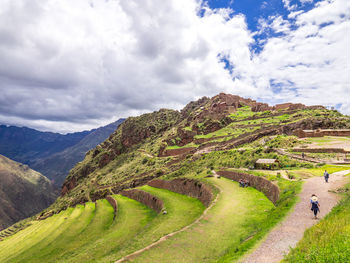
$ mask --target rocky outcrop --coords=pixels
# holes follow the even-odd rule
[[[37,218],[37,220],[44,220],[54,215],[54,212],[52,211],[48,211],[50,212],[41,213]]]
[[[237,182],[242,179],[248,181],[250,186],[254,187],[255,188],[265,194],[269,200],[275,204],[279,199],[280,191],[277,185],[274,184],[270,181],[262,177],[256,176],[250,174],[233,171],[218,171],[217,174],[228,179],[229,179],[233,180]]]
[[[196,198],[200,201],[207,207],[209,206],[213,198],[213,195],[210,187],[199,181],[192,179],[183,178],[179,178],[170,181],[160,180],[153,180],[148,183],[148,185],[156,188],[160,188],[165,189],[181,194]]]
[[[92,190],[90,193],[90,197],[91,201],[94,201],[105,198],[110,195],[113,194],[110,189],[107,188],[107,189]]]
[[[269,106],[268,104],[264,103],[256,103],[252,106],[252,110],[253,112],[272,111],[281,111],[290,110],[294,110],[313,109],[311,110],[320,109],[325,109],[325,107],[319,105],[311,106],[307,106],[303,104],[299,103],[293,104],[295,103],[289,103],[277,104],[274,106]]]
[[[272,106],[271,108],[268,104],[264,103],[256,103],[256,104],[252,106],[252,111],[255,112],[261,112],[265,111],[272,110]]]
[[[120,194],[124,196],[132,199],[144,204],[145,205],[154,210],[158,213],[162,211],[164,204],[163,206],[163,201],[159,199],[151,194],[141,190],[137,189],[134,189],[130,190],[126,190],[121,192]]]
[[[203,97],[196,101],[192,101],[185,106],[181,111],[182,118],[184,119],[189,118],[192,113],[197,110],[203,108],[206,103],[211,99],[207,97]]]

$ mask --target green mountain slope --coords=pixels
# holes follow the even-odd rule
[[[181,175],[181,170],[185,161],[190,162],[199,158],[203,154],[213,152],[213,158],[215,159],[216,152],[238,148],[264,137],[282,134],[292,135],[299,129],[336,128],[343,128],[350,127],[349,118],[342,115],[335,111],[328,110],[321,106],[308,107],[301,104],[285,104],[272,107],[262,103],[232,95],[222,93],[212,98],[203,98],[195,102],[189,103],[181,112],[165,110],[127,119],[107,140],[88,153],[83,161],[73,168],[63,184],[61,197],[55,205],[54,209],[82,202],[98,199],[110,194],[116,193],[123,189],[133,187],[165,174]],[[261,158],[266,157],[277,158],[277,154],[268,149],[254,147],[246,150],[232,152],[231,157],[238,161],[242,154],[246,155],[246,161],[232,162],[226,164],[235,167],[251,167],[254,163],[254,159],[248,157]],[[279,156],[281,162],[290,165],[294,162],[285,157]]]
[[[50,205],[55,199],[56,194],[49,180],[39,173],[31,169],[27,166],[13,161],[1,155],[0,156],[0,229],[5,228],[21,219],[34,215]]]

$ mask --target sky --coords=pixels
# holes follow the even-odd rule
[[[163,108],[180,109],[190,101],[224,92],[273,104],[287,102],[299,102],[308,105],[324,105],[337,108],[343,114],[350,114],[350,0],[212,0],[207,1],[193,0],[35,0],[0,0],[0,124],[26,126],[41,130],[65,133],[95,128],[112,122],[122,117],[134,116]]]

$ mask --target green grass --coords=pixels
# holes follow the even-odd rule
[[[216,186],[222,190],[217,202],[208,212],[204,219],[184,232],[178,234],[157,246],[145,252],[133,260],[133,262],[231,262],[239,257],[243,254],[265,235],[269,229],[279,221],[292,205],[291,201],[286,205],[286,196],[289,193],[282,193],[282,198],[281,203],[286,209],[281,214],[266,197],[260,192],[252,188],[240,188],[237,183],[224,178],[218,179],[210,178],[206,181]]]
[[[149,223],[146,228],[141,231],[126,242],[121,250],[96,262],[111,262],[129,254],[150,244],[156,241],[163,236],[180,229],[192,222],[201,215],[205,208],[201,202],[194,198],[172,192],[167,190],[154,188],[149,186],[144,186],[139,189],[141,189],[148,192],[162,200],[167,211],[167,215],[159,214]]]
[[[64,223],[66,217],[68,217],[72,212],[74,208],[71,208],[57,215],[55,215],[43,221],[35,221],[32,225],[12,236],[0,243],[0,262],[22,262],[16,259],[17,257],[21,257],[21,254],[34,247],[53,232]]]
[[[73,248],[69,243],[69,253],[66,252],[59,256],[61,262],[105,262],[104,258],[117,253],[131,237],[135,236],[139,232],[150,222],[156,217],[156,213],[144,205],[128,198],[119,195],[114,197],[118,203],[118,210],[116,219],[106,230],[99,233],[95,233],[95,239],[83,245],[78,243]],[[83,236],[78,237],[78,239],[83,239]],[[89,230],[84,231],[89,233]]]
[[[186,130],[184,131],[192,131],[192,127],[189,126],[182,129]]]
[[[234,113],[230,114],[229,117],[235,120],[239,120],[251,117],[255,115],[256,115],[256,113],[250,110],[252,109],[248,106],[244,106],[240,108]]]
[[[315,176],[323,176],[325,169],[330,174],[337,172],[346,170],[350,170],[350,165],[323,165],[320,167],[308,169],[293,170],[290,172],[297,175],[297,176],[305,178]]]
[[[338,159],[336,158],[340,155],[336,153],[304,153],[305,155],[305,157],[309,157],[323,159]],[[302,156],[302,153],[300,152],[296,152],[290,151],[290,153],[297,155]]]
[[[167,146],[166,148],[167,150],[178,149],[187,148],[194,147],[198,147],[200,146],[196,144],[192,142],[188,144],[183,146],[176,146],[178,145],[171,146]]]
[[[158,214],[141,203],[119,195],[113,197],[118,201],[118,212],[114,220],[114,210],[107,200],[101,199],[95,203],[88,203],[84,206],[79,205],[74,208],[70,208],[43,221],[31,221],[32,225],[0,242],[0,262],[111,262],[148,245],[167,234],[180,229],[194,221],[205,209],[202,203],[196,199],[165,190],[144,186],[140,188],[163,200],[167,215]]]
[[[315,143],[320,146],[328,144],[333,142],[337,142],[341,141],[346,142],[350,142],[350,137],[326,136],[325,137],[321,137],[309,138],[305,139],[306,142],[311,143]]]
[[[228,136],[230,135],[236,137],[240,135],[248,132],[252,132],[261,128],[259,127],[239,128],[235,127],[235,125],[231,124],[221,129],[214,132],[203,135],[197,135],[194,137],[195,139],[208,138],[213,138],[223,136]]]
[[[63,235],[67,232],[70,232],[72,227],[76,224],[78,219],[84,211],[84,207],[79,204],[72,212],[69,217],[64,217],[64,222],[57,226],[52,226],[51,231],[44,233],[47,235],[42,240],[24,251],[13,260],[13,262],[49,262],[45,259],[50,257],[53,253],[56,254],[55,248],[53,252],[52,251],[52,247],[56,248],[56,242],[62,241],[62,233]]]
[[[350,194],[349,189],[350,185],[348,184],[345,189],[347,192],[343,200],[335,207],[332,210],[321,222],[306,231],[303,238],[283,261],[292,263],[297,262],[307,262],[311,263],[315,262],[320,263],[329,263],[327,262],[338,263],[349,262],[350,256]]]
[[[11,237],[0,243],[0,262],[95,262],[99,259],[118,250],[130,237],[134,235],[157,215],[154,211],[135,201],[121,196],[115,196],[118,202],[118,215],[113,222],[114,211],[110,204],[105,200],[98,200],[96,208],[94,203],[86,203],[85,207],[80,205],[75,208],[71,208],[40,222],[36,221],[30,226]]]

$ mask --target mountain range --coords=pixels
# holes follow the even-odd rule
[[[23,127],[0,125],[0,154],[21,163],[26,164],[33,169],[41,173],[48,178],[55,184],[60,186],[70,170],[75,164],[83,159],[86,152],[105,140],[125,119],[120,119],[110,124],[93,130],[66,134],[67,135],[49,132],[42,132],[31,128]]]

